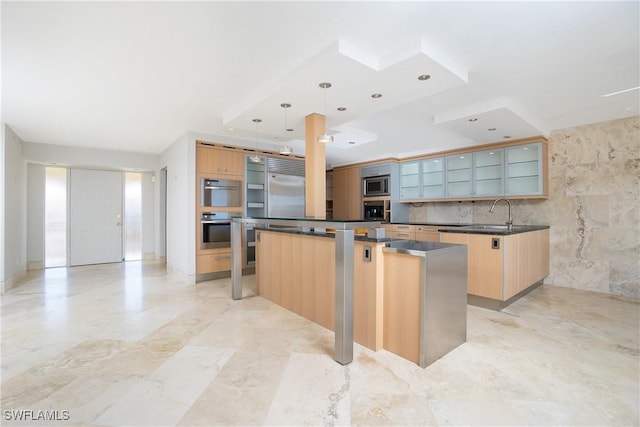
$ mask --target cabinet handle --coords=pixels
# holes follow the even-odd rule
[[[232,257],[229,255],[220,255],[215,257],[215,260],[222,260],[229,259]]]

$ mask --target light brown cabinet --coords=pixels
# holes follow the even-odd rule
[[[383,226],[385,229],[385,237],[396,239],[409,240],[416,240],[416,226],[408,224],[384,224]]]
[[[244,152],[233,149],[218,148],[203,146],[197,146],[196,159],[197,167],[197,171],[202,174],[208,174],[213,176],[220,175],[235,175],[244,176]]]
[[[215,272],[228,271],[231,269],[231,251],[224,251],[226,252],[213,253],[215,254],[198,255],[196,263],[197,267],[197,274],[211,273]]]
[[[230,248],[208,249],[201,249],[200,243],[202,238],[201,213],[213,210],[213,208],[201,206],[201,179],[206,178],[216,178],[228,175],[236,175],[233,179],[243,181],[244,169],[244,153],[239,150],[197,144],[196,149],[196,207],[195,211],[196,235],[196,274],[214,273],[230,271],[231,263],[231,255]],[[239,206],[214,208],[216,211],[229,212],[240,215],[242,214],[242,204]]]
[[[256,265],[257,291],[259,295],[328,329],[335,330],[335,242],[333,238],[259,230],[256,245]],[[356,241],[354,252],[354,341],[376,351],[382,347],[382,310],[383,274],[382,249],[385,244]],[[364,246],[371,247],[371,262],[364,261],[363,256]]]
[[[425,241],[440,242],[440,234],[437,226],[425,226],[421,225],[416,227],[415,235],[415,240],[421,241]]]
[[[420,328],[420,294],[421,261],[419,257],[408,256],[394,253],[384,253],[384,293],[383,330],[384,340],[383,344],[385,349],[415,363],[419,364]]]
[[[333,169],[333,217],[339,219],[351,220],[352,219],[362,219],[361,204],[362,206],[360,168],[358,167],[341,167]]]
[[[505,301],[538,282],[549,274],[549,229],[528,232],[509,235],[472,234],[462,233],[441,233],[441,242],[466,244],[468,249],[468,294],[501,301]]]

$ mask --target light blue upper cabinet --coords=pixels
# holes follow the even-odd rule
[[[420,183],[420,161],[412,161],[410,162],[405,162],[400,164],[400,200],[408,200],[421,198]]]
[[[466,197],[471,197],[473,189],[472,170],[473,157],[472,153],[465,153],[446,157],[446,187],[447,197],[451,198]]]
[[[506,155],[505,180],[505,195],[538,195],[543,193],[542,152],[542,143],[534,143],[524,145],[509,147],[505,149]]]
[[[433,158],[431,159],[427,159],[420,162],[422,182],[422,198],[427,199],[439,199],[445,197],[444,158]]]
[[[453,154],[445,157],[435,157],[413,160],[400,163],[400,200],[407,202],[479,199],[487,199],[507,196],[542,198],[547,197],[546,170],[546,143],[540,138],[539,142],[530,142],[517,145],[495,144],[494,148]]]
[[[478,197],[503,195],[504,191],[503,181],[504,171],[504,162],[503,164],[504,153],[504,149],[495,149],[493,150],[479,151],[474,153],[474,179],[475,187],[474,196]]]
[[[445,197],[445,186],[444,175],[445,162],[444,158],[432,158],[423,160],[404,162],[400,164],[400,200],[441,199]]]

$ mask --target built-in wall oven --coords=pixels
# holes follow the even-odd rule
[[[201,249],[231,248],[231,213],[227,212],[203,212],[201,215],[201,240],[200,245]]]
[[[364,201],[363,204],[364,220],[370,220],[385,221],[385,204],[384,200],[377,200],[375,201]]]
[[[207,178],[201,178],[201,206],[206,207],[233,207],[242,208],[242,184],[240,180],[234,180]]]

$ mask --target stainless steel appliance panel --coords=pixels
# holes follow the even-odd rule
[[[237,180],[214,179],[210,178],[201,178],[201,206],[206,207],[242,207],[242,186],[241,181]]]
[[[268,200],[267,205],[268,217],[273,218],[303,218],[305,215],[305,181],[304,177],[271,173],[268,177],[268,192],[267,190]]]

